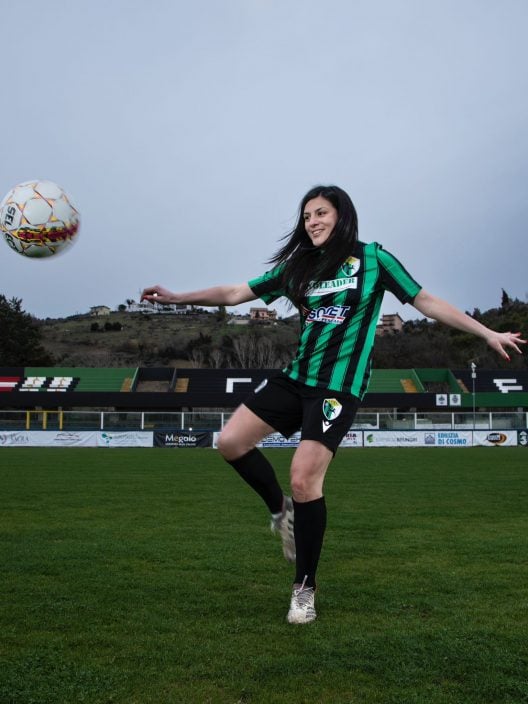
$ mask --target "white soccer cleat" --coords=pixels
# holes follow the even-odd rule
[[[306,576],[303,583],[294,585],[291,599],[290,608],[287,615],[287,621],[291,624],[304,624],[312,622],[316,619],[315,602],[315,590],[311,587],[305,587]]]
[[[285,496],[284,500],[282,513],[272,517],[271,524],[271,531],[276,534],[279,534],[282,540],[283,553],[286,560],[293,563],[296,559],[296,554],[294,532],[294,516],[293,503],[291,497]]]

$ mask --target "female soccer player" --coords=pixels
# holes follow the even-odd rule
[[[297,565],[287,619],[289,623],[308,623],[315,619],[316,573],[326,525],[326,510],[323,486],[326,470],[342,439],[350,427],[368,385],[376,326],[384,292],[389,289],[402,303],[410,303],[425,316],[481,337],[502,357],[509,359],[507,347],[519,353],[520,333],[493,331],[422,288],[395,257],[377,244],[358,241],[357,215],[350,197],[337,186],[317,186],[302,198],[297,224],[270,262],[275,265],[271,270],[247,283],[224,285],[186,293],[176,293],[158,285],[145,288],[141,299],[153,302],[212,306],[225,305],[233,306],[260,298],[268,305],[283,295],[299,309],[302,323],[296,355],[287,367],[259,386],[235,412],[220,434],[218,448],[222,456],[262,498],[270,510],[272,530],[281,535],[284,557]],[[292,459],[290,477],[292,498],[284,495],[271,464],[255,445],[275,430],[288,437],[299,429],[302,437]]]

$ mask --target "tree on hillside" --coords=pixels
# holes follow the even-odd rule
[[[0,366],[31,366],[41,365],[45,366],[53,364],[53,359],[43,347],[41,343],[41,333],[37,322],[27,313],[22,310],[22,300],[13,297],[9,301],[4,295],[0,294]]]
[[[218,322],[225,323],[227,320],[227,313],[226,306],[224,305],[220,305],[216,314],[216,319]]]
[[[377,338],[373,354],[374,368],[436,367],[466,368],[471,360],[478,358],[480,367],[517,369],[526,368],[526,354],[522,355],[513,354],[509,362],[502,359],[480,338],[425,319],[405,322],[402,333],[390,335],[384,335]],[[472,315],[489,328],[501,331],[521,331],[524,337],[528,332],[528,304],[509,298],[510,304],[482,312],[477,308]]]

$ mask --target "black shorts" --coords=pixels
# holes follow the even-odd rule
[[[342,439],[351,426],[360,403],[358,398],[350,394],[309,386],[291,379],[281,372],[276,376],[262,382],[248,398],[244,401],[244,405],[270,426],[287,438],[297,431],[301,429],[301,440],[315,440],[326,446],[335,454]]]

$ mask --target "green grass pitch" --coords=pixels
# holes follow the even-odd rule
[[[0,704],[189,704],[518,704],[528,701],[528,621],[527,617],[528,553],[528,453],[525,448],[421,449],[340,449],[327,477],[328,527],[318,577],[317,622],[306,626],[289,626],[285,620],[293,574],[269,528],[266,508],[214,451],[195,449],[55,449],[1,448],[0,452],[1,540]],[[286,483],[291,450],[266,450]]]

